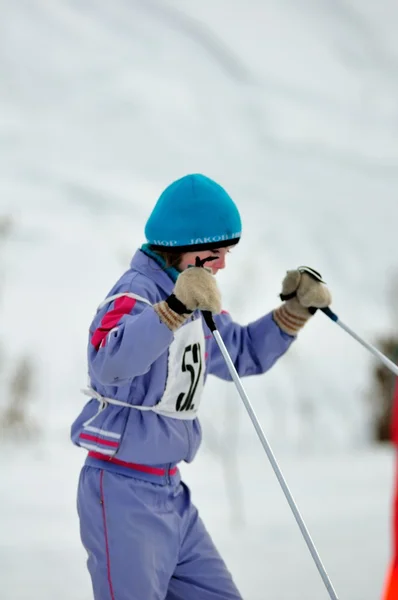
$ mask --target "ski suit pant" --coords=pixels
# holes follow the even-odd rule
[[[242,600],[229,572],[214,545],[191,501],[188,487],[178,479],[163,485],[124,475],[108,470],[85,465],[82,469],[78,489],[78,510],[82,542],[88,554],[87,566],[91,576],[95,600]]]

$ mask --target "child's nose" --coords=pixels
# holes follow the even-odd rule
[[[218,269],[224,269],[225,267],[225,256],[221,256],[215,261],[213,262],[215,263],[214,266]]]

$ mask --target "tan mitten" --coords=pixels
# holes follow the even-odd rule
[[[182,272],[178,277],[172,294],[166,300],[154,305],[154,308],[163,322],[173,331],[179,328],[194,310],[204,310],[217,314],[221,312],[221,296],[214,276],[210,270],[202,267],[190,267]]]
[[[316,309],[329,306],[332,300],[330,292],[328,288],[322,281],[321,277],[315,277],[304,270],[295,269],[297,270],[288,271],[282,283],[282,292],[280,296],[285,302],[273,312],[274,319],[280,328],[287,333],[291,335],[296,335],[299,331],[314,313]]]

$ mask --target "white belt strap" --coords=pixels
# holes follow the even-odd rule
[[[153,410],[154,407],[148,406],[138,406],[112,398],[105,397],[100,394],[95,390],[89,386],[87,388],[81,389],[81,392],[86,395],[93,399],[95,399],[99,402],[99,406],[97,411],[93,417],[86,421],[83,425],[86,426],[90,424],[109,404],[125,407],[142,411],[148,411]]]

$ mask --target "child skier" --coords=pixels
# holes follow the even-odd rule
[[[133,256],[130,267],[113,287],[100,306],[89,331],[88,352],[89,387],[87,393],[91,398],[72,426],[72,441],[89,452],[81,472],[78,489],[78,509],[82,541],[87,553],[95,600],[239,600],[241,596],[191,501],[189,488],[180,480],[178,463],[192,461],[200,445],[201,431],[197,416],[204,382],[208,373],[230,381],[230,376],[221,354],[204,322],[200,311],[211,311],[240,377],[264,373],[284,354],[311,315],[309,307],[326,307],[331,301],[328,287],[297,270],[288,271],[282,285],[282,294],[288,298],[278,308],[246,326],[235,323],[227,313],[221,311],[220,295],[214,275],[225,267],[226,255],[240,240],[241,222],[237,207],[225,190],[211,179],[196,174],[183,177],[164,189],[149,218],[145,230],[147,241]],[[195,266],[197,260],[210,259],[203,267]]]

